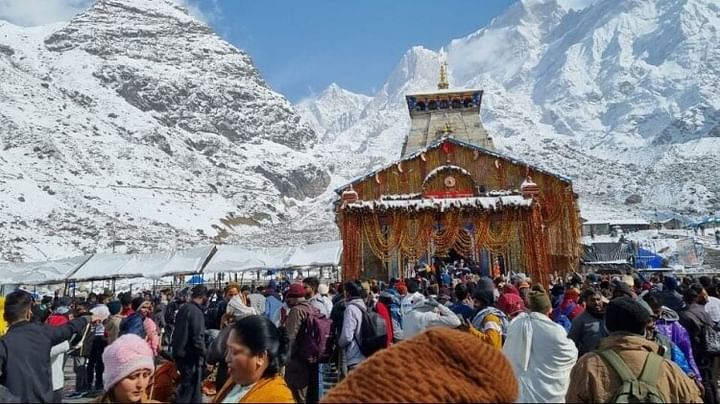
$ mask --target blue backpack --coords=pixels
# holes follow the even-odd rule
[[[569,332],[572,322],[569,317],[569,316],[575,309],[577,307],[575,303],[571,303],[571,304],[567,306],[564,310],[560,311],[554,311],[552,315],[553,317],[553,321],[560,325],[564,328],[566,332]]]

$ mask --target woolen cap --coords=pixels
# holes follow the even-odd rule
[[[113,300],[107,304],[107,306],[109,310],[110,315],[115,315],[121,312],[122,310],[122,305],[120,301],[118,300]]]
[[[534,312],[547,313],[552,307],[550,299],[548,295],[544,289],[541,284],[535,284],[532,288],[529,294],[528,299],[528,305],[530,310]]]
[[[379,351],[363,362],[323,398],[324,403],[429,402],[516,402],[518,395],[518,383],[511,366],[502,351],[488,344],[478,342],[477,337],[467,332],[441,327],[436,327],[405,341]]]
[[[300,298],[305,296],[305,290],[303,284],[299,283],[295,283],[291,284],[288,290],[287,295],[288,298]]]
[[[519,295],[511,293],[506,293],[499,297],[497,302],[496,307],[508,315],[512,316],[520,312],[525,311],[525,307],[524,303],[522,299]]]
[[[618,332],[620,331],[643,335],[645,331],[647,324],[650,319],[650,313],[639,303],[635,300],[626,296],[611,299],[606,309],[605,320],[607,330],[611,332]]]
[[[103,385],[105,392],[109,391],[119,382],[126,377],[139,370],[148,369],[152,375],[155,368],[152,350],[147,342],[142,338],[134,334],[126,334],[121,336],[111,344],[106,347],[102,355],[102,358],[105,368],[103,375]]]

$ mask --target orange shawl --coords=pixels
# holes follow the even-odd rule
[[[295,403],[292,393],[286,383],[282,376],[276,375],[276,376],[259,380],[242,398],[238,403]],[[220,403],[235,385],[235,382],[230,378],[214,398],[212,403]]]

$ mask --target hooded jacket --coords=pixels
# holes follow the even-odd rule
[[[682,351],[693,375],[697,377],[701,380],[701,374],[695,360],[691,341],[687,330],[680,324],[678,314],[674,311],[664,306],[661,315],[656,322],[656,332],[666,337]]]
[[[586,355],[579,359],[570,376],[570,386],[566,395],[566,401],[583,403],[594,402],[609,402],[613,397],[622,384],[620,377],[600,355],[593,352]],[[664,360],[658,378],[656,385],[665,402],[702,403],[703,399],[697,386],[677,365],[668,360]],[[639,335],[623,333],[615,333],[601,341],[600,349],[612,349],[622,358],[626,365],[635,375],[639,376],[645,363],[647,356],[650,352],[658,352],[658,345]]]
[[[342,328],[339,336],[338,343],[340,347],[344,349],[345,356],[348,366],[356,365],[363,361],[365,358],[360,349],[359,341],[361,340],[361,329],[363,312],[367,310],[366,305],[361,298],[354,298],[346,303],[346,308],[343,320]]]
[[[416,293],[409,299],[410,309],[403,317],[403,335],[404,339],[409,339],[429,328],[436,327],[441,327],[456,328],[460,326],[461,322],[460,318],[447,307],[436,303],[432,303],[426,300],[423,295]]]

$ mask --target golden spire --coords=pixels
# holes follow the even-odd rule
[[[444,89],[448,89],[449,85],[447,75],[447,61],[442,61],[440,67],[440,79],[438,85],[438,89],[442,90]]]

